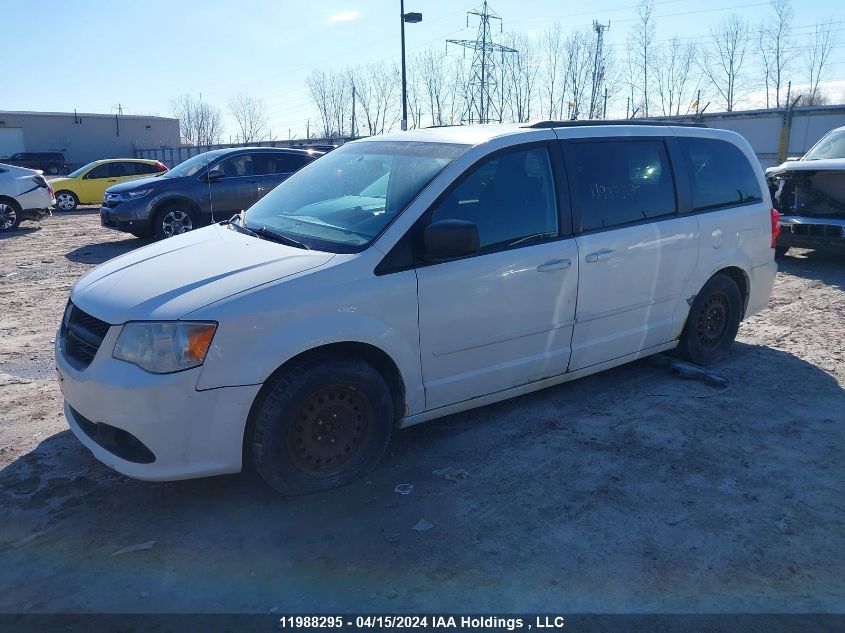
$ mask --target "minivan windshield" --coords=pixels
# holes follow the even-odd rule
[[[205,168],[210,163],[214,161],[222,153],[218,151],[212,151],[199,154],[180,163],[170,170],[162,174],[161,177],[174,178],[193,176]]]
[[[443,143],[404,141],[366,141],[347,144],[321,157],[294,174],[253,205],[245,215],[245,227],[258,231],[262,229],[294,239],[311,248],[341,253],[358,252],[367,247],[432,179],[448,164],[468,149],[468,145]]]
[[[804,157],[805,160],[840,159],[845,158],[845,129],[831,132],[820,140]]]

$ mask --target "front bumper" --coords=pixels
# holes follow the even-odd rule
[[[106,198],[100,208],[100,218],[102,226],[122,231],[142,234],[149,231],[151,224],[151,198],[147,196],[136,200],[118,201],[111,199],[107,193]]]
[[[233,387],[196,391],[196,385],[201,368],[165,375],[150,374],[131,364],[111,358],[111,353],[121,326],[111,326],[91,364],[78,371],[63,356],[61,349],[61,333],[57,333],[55,351],[57,374],[65,401],[64,412],[72,431],[100,462],[127,476],[150,481],[173,480],[238,472],[242,469],[242,447],[246,418],[261,385]],[[149,451],[152,459],[140,447]]]
[[[790,246],[810,248],[825,247],[845,247],[845,219],[827,218],[800,216],[781,216],[779,223],[781,230],[778,240],[778,246]]]

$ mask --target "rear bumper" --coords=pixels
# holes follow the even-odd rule
[[[748,302],[745,313],[745,318],[755,314],[767,306],[771,296],[777,272],[777,263],[773,260],[763,265],[752,268],[749,275],[749,293]]]
[[[24,209],[21,213],[21,219],[24,220],[39,221],[48,216],[51,215],[50,209],[42,208],[44,209]]]
[[[811,248],[822,247],[834,247],[845,248],[845,219],[827,218],[815,218],[803,216],[781,216],[779,223],[781,230],[778,240],[778,246],[790,246]]]

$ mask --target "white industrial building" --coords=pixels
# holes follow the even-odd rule
[[[154,116],[107,114],[11,111],[0,111],[0,158],[10,156],[18,152],[32,152],[63,151],[67,162],[73,167],[85,164],[94,160],[110,158],[133,157],[136,150],[179,146],[179,119]]]

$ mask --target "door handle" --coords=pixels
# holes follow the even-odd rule
[[[594,263],[603,260],[610,259],[615,253],[615,251],[611,249],[601,249],[601,250],[588,254],[585,258],[585,262],[590,263]]]
[[[570,259],[554,259],[546,262],[538,266],[537,269],[538,272],[549,272],[557,270],[566,269],[570,267],[572,263]]]

